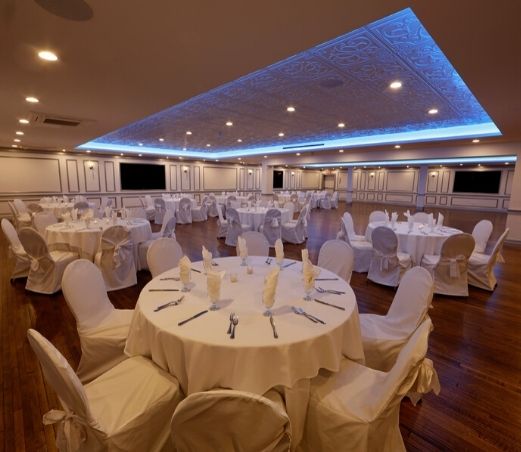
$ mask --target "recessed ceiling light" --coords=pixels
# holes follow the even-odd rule
[[[120,152],[120,156],[123,156],[125,154],[121,153]]]
[[[436,108],[432,108],[428,110],[428,114],[433,115],[437,114],[440,111]]]
[[[241,160],[241,157],[236,158],[239,160]]]
[[[164,142],[165,141],[164,138],[159,138],[160,143],[161,142]]]
[[[185,147],[183,147],[182,150],[185,151],[188,149]]]
[[[13,140],[13,141],[18,143],[22,141],[21,140],[17,138],[16,138],[14,139]]]
[[[288,166],[289,165],[285,165],[286,169]]]
[[[505,165],[509,165],[509,162],[505,162]]]
[[[395,145],[394,148],[396,149],[400,149],[401,147],[401,145]]]
[[[345,151],[343,149],[338,149],[340,150],[337,152],[342,153]]]
[[[238,141],[239,143],[242,142],[242,139],[238,138],[240,139],[237,139],[237,143]]]
[[[21,124],[29,124],[29,120],[24,118],[22,118],[17,121]]]
[[[229,127],[233,126],[233,122],[232,121],[228,121],[224,124],[227,124],[225,125]]]
[[[407,164],[406,168],[410,168],[409,164],[408,166]]]
[[[459,166],[463,166],[462,162],[461,164],[460,162]]]
[[[186,135],[192,135],[192,132],[188,130],[187,132],[186,130]]]
[[[43,50],[38,52],[38,57],[46,61],[50,61],[53,62],[58,60],[58,56],[53,52],[48,50]]]
[[[142,154],[138,154],[139,157],[142,157]]]
[[[288,106],[286,110],[288,111],[286,112],[295,112],[295,110],[296,110],[294,106]]]
[[[472,143],[478,143],[481,141],[478,139],[474,139],[473,138]]]
[[[39,99],[35,97],[31,96],[29,96],[25,98],[26,101],[30,103],[38,103],[39,101]]]
[[[181,156],[179,156],[179,159],[182,160],[184,158]]]
[[[297,156],[300,156],[302,154],[300,153],[296,153]]]
[[[16,135],[23,136],[24,134],[24,132],[22,131],[16,131],[16,133],[15,131]]]
[[[211,147],[211,145],[212,144],[208,143],[207,142],[206,147]]]
[[[219,162],[219,159],[214,160],[217,162]]]
[[[402,82],[400,81],[393,81],[389,86],[390,88],[396,90],[401,88],[402,86]]]
[[[87,153],[91,153],[91,150],[86,150]]]
[[[478,164],[478,167],[481,167],[481,164]]]
[[[340,128],[344,128],[345,127],[345,123],[341,122],[336,125]]]
[[[267,155],[265,155],[262,157],[266,159],[267,157]]]
[[[139,146],[143,146],[143,143],[139,142],[138,144]]]
[[[278,135],[280,137],[284,137],[285,134],[283,132],[279,132]]]
[[[19,146],[15,144],[14,144],[12,145],[11,146],[11,147],[16,148]]]

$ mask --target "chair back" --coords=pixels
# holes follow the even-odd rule
[[[507,228],[499,238],[496,242],[492,251],[489,258],[489,264],[494,265],[497,261],[502,261],[501,253],[503,248],[504,242],[506,239],[509,233],[509,228]]]
[[[375,210],[370,213],[369,218],[369,223],[378,222],[385,222],[388,218],[384,211]]]
[[[36,229],[40,234],[44,235],[47,227],[58,222],[54,214],[51,211],[45,212],[42,211],[35,214],[33,218],[33,223]]]
[[[156,212],[163,213],[166,209],[166,204],[164,199],[162,198],[158,198],[154,199],[154,207],[156,210]]]
[[[342,219],[342,224],[341,226],[343,229],[345,236],[347,242],[350,243],[350,240],[354,239],[355,233],[353,221],[351,214],[348,212],[344,212]]]
[[[148,249],[147,254],[147,263],[153,278],[170,269],[177,267],[183,255],[183,250],[177,241],[172,238],[163,237],[156,240],[154,240]]]
[[[174,448],[178,452],[219,450],[224,451],[261,451],[266,452],[275,451],[280,452],[289,450],[291,438],[289,418],[284,408],[281,397],[276,391],[270,391],[266,394],[270,398],[255,394],[232,390],[217,389],[210,391],[200,392],[192,394],[179,403],[172,419],[172,437]]]
[[[39,204],[35,203],[29,203],[27,206],[28,211],[33,214],[40,212],[43,212],[44,210]]]
[[[441,259],[455,259],[463,257],[467,260],[472,253],[475,245],[474,239],[472,235],[465,233],[457,234],[448,237],[445,241],[442,246],[440,254],[441,254]]]
[[[290,219],[293,219],[293,217],[295,210],[295,205],[293,202],[289,201],[284,204],[284,208],[289,210],[290,214]]]
[[[10,245],[10,248],[15,255],[26,256],[25,250],[18,236],[18,234],[12,223],[8,219],[4,218],[1,221],[1,227]]]
[[[392,326],[393,331],[403,336],[409,335],[413,331],[421,324],[426,317],[432,302],[434,286],[433,278],[425,268],[417,266],[408,270],[402,277],[392,303],[386,315],[385,320],[388,325]]]
[[[101,272],[97,266],[89,260],[83,259],[79,259],[69,264],[65,269],[62,280],[62,289],[65,299],[75,318],[77,323],[78,329],[88,329],[97,325],[115,310],[107,295],[105,283]]]
[[[167,219],[163,221],[162,230],[162,237],[171,237],[175,238],[176,217],[172,212],[171,216]],[[167,211],[167,214],[164,215],[166,219],[169,212]]]
[[[216,204],[217,211],[218,213],[219,220],[222,224],[224,222],[224,218],[223,216],[221,204],[217,203]]]
[[[25,202],[20,199],[14,199],[13,202],[15,208],[18,213],[18,214],[29,213],[28,209],[25,203]]]
[[[475,246],[474,251],[480,253],[484,253],[489,239],[493,230],[492,222],[488,220],[480,220],[475,226],[472,231],[472,235],[475,241]]]
[[[44,238],[33,228],[23,228],[18,232],[19,239],[23,247],[30,258],[37,261],[44,258],[51,260],[48,249],[47,245]]]
[[[320,249],[318,259],[318,266],[325,268],[335,273],[349,283],[353,269],[354,263],[354,251],[345,241],[333,239],[325,242]]]
[[[155,207],[154,202],[151,196],[149,195],[145,195],[145,199],[146,207],[149,208]]]
[[[84,201],[79,201],[74,204],[74,208],[79,210],[80,211],[86,210],[89,209],[89,205],[88,202]]]
[[[281,230],[282,232],[281,223],[281,214],[280,210],[276,209],[269,209],[266,213],[264,220],[263,227],[262,231],[265,236],[270,244],[270,246],[274,246],[276,240],[281,238]]]
[[[267,257],[269,254],[269,243],[265,236],[261,233],[256,231],[247,231],[242,233],[242,237],[245,239],[248,251],[248,255],[253,256],[260,256]],[[239,255],[239,252],[237,248],[237,255]]]
[[[415,222],[426,224],[428,223],[429,219],[429,214],[428,214],[424,212],[416,212],[413,216]]]
[[[103,231],[101,238],[101,244],[100,246],[102,254],[102,267],[117,268],[128,259],[133,259],[132,243],[130,240],[130,231],[125,227],[120,225],[116,225],[110,227]],[[109,261],[105,257],[110,255],[112,255],[112,260],[109,265]]]

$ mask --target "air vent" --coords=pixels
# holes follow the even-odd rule
[[[284,146],[283,148],[284,150],[289,149],[297,149],[304,148],[317,147],[324,146],[324,143],[317,143],[313,144],[298,145],[288,146]]]
[[[43,113],[37,112],[39,113],[32,113],[31,118],[31,122],[38,124],[42,124],[47,125],[65,127],[75,127],[81,124],[83,120],[73,118],[69,118]]]

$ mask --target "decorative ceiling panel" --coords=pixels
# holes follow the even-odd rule
[[[399,12],[193,98],[84,144],[80,148],[219,158],[266,153],[288,152],[298,150],[315,150],[364,145],[499,135],[498,129],[410,8]],[[390,90],[389,83],[396,80],[402,81],[402,89]],[[285,110],[290,104],[297,110],[291,114]],[[439,111],[434,116],[427,113],[432,107]],[[232,128],[225,125],[226,121],[233,121]],[[339,122],[346,123],[344,128],[336,127]]]

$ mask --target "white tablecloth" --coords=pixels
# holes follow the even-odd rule
[[[179,204],[181,199],[180,198],[178,199],[165,199],[165,201],[166,209],[172,211],[177,212],[179,208]],[[194,199],[190,199],[193,208],[197,207],[197,201]]]
[[[50,249],[67,249],[79,253],[80,257],[93,261],[97,251],[102,231],[115,224],[110,219],[93,220],[87,229],[85,222],[80,220],[72,222],[68,226],[64,223],[59,223],[46,227],[45,237]],[[150,239],[152,235],[151,227],[149,221],[144,219],[134,218],[128,221],[118,218],[116,224],[127,227],[130,231],[130,237],[134,245],[134,257],[138,258],[137,249],[139,243]]]
[[[320,299],[346,307],[343,311],[311,301],[304,301],[300,262],[283,269],[280,274],[275,303],[272,309],[279,338],[275,340],[268,317],[263,316],[262,293],[264,277],[275,264],[267,265],[264,258],[250,257],[248,261],[255,271],[252,275],[246,274],[246,267],[240,267],[240,257],[215,259],[219,265],[214,269],[228,272],[222,283],[220,307],[219,311],[211,311],[179,327],[178,322],[208,308],[210,304],[207,295],[205,274],[192,272],[192,288],[180,305],[154,312],[154,308],[182,295],[182,292],[148,292],[149,288],[182,288],[181,283],[170,280],[160,281],[161,277],[179,276],[179,269],[167,271],[146,285],[140,295],[129,332],[125,351],[128,356],[142,355],[151,358],[156,364],[176,377],[186,395],[221,387],[261,394],[272,388],[280,385],[286,388],[287,400],[292,397],[289,408],[294,435],[300,438],[304,424],[308,393],[308,382],[323,368],[337,372],[343,355],[360,362],[364,361],[356,299],[351,287],[343,280],[320,283],[328,288],[346,291],[345,295],[320,294]],[[309,313],[325,321],[325,325],[314,323],[291,311],[291,306],[301,306]],[[230,312],[237,313],[239,320],[234,341],[227,334]],[[238,274],[238,283],[231,283],[228,276],[231,271]],[[320,277],[337,277],[332,272],[322,269]],[[202,270],[202,262],[196,262],[193,267]]]
[[[72,210],[74,206],[74,202],[69,202],[65,203],[61,202],[41,202],[37,204],[46,212],[52,212],[60,220],[62,215],[63,214]],[[95,206],[95,204],[89,201],[89,208],[93,209]]]
[[[240,220],[242,224],[248,224],[254,230],[258,230],[261,225],[263,224],[265,216],[267,212],[271,208],[259,207],[252,207],[250,208],[238,208],[237,211],[239,215]],[[281,221],[283,225],[288,222],[292,219],[290,213],[288,209],[281,208],[277,209],[281,212]]]
[[[411,257],[414,264],[419,265],[424,254],[440,255],[442,245],[449,236],[462,232],[460,230],[447,227],[437,228],[433,231],[428,227],[420,223],[414,223],[413,231],[409,232],[408,222],[397,222],[395,225],[395,232],[398,238],[398,250],[404,253],[408,253]],[[387,226],[385,222],[373,222],[368,225],[366,232],[366,239],[370,241],[373,230],[380,226],[386,226],[391,227],[390,222]]]
[[[217,195],[219,196],[215,196],[216,200],[217,203],[222,204],[226,204],[226,203],[228,196],[234,196],[236,197],[236,201],[240,203],[247,202],[248,202],[248,196],[227,195],[225,196],[219,195]]]

